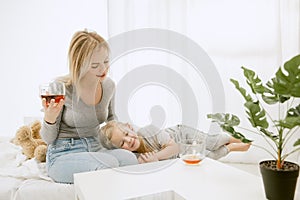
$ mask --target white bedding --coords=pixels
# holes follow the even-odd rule
[[[39,163],[34,159],[26,160],[26,157],[22,153],[22,151],[20,147],[10,143],[8,139],[0,138],[0,183],[0,200],[41,200],[39,199],[48,200],[62,200],[60,199],[69,200],[74,199],[74,186],[71,184],[61,184],[53,182],[51,178],[47,176],[45,163]]]

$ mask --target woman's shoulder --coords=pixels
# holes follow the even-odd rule
[[[68,75],[64,75],[66,76],[60,76],[53,79],[52,81],[57,82],[63,83],[65,85],[66,93],[68,92],[72,92],[73,88],[73,86],[71,82],[70,76]]]
[[[116,86],[115,83],[111,78],[107,77],[102,83],[103,88],[105,89],[106,88],[111,89],[115,89]]]

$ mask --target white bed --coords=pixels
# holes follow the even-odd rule
[[[71,184],[61,184],[53,182],[46,174],[45,163],[39,163],[34,159],[26,160],[25,156],[22,153],[20,147],[10,143],[8,138],[0,138],[0,183],[0,200],[41,200],[39,199],[48,200],[72,200],[75,198],[74,193],[74,186]]]

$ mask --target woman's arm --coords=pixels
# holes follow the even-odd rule
[[[114,107],[115,109],[114,100],[115,102],[114,97],[115,99],[114,95],[113,97],[110,101],[108,107],[108,114],[107,121],[115,120],[119,120],[118,119],[115,113],[115,111]]]
[[[106,79],[105,84],[103,83],[104,90],[106,91],[107,97],[104,98],[108,98],[109,98],[108,107],[108,113],[107,120],[105,121],[117,120],[119,120],[118,119],[115,112],[115,98],[116,88],[115,84],[111,79],[107,78],[107,81]],[[101,97],[103,98],[105,97]]]
[[[50,144],[57,138],[60,124],[63,110],[64,102],[64,100],[61,100],[58,104],[54,106],[54,102],[50,103],[49,107],[46,106],[45,101],[43,98],[44,117],[43,123],[42,124],[41,131],[40,131],[42,139],[48,144]]]

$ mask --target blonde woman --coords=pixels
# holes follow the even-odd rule
[[[134,154],[125,150],[107,150],[102,147],[97,135],[100,124],[109,121],[116,119],[114,108],[115,85],[113,81],[107,77],[109,66],[109,47],[106,41],[99,35],[95,32],[90,32],[85,30],[76,32],[73,36],[70,45],[68,54],[69,62],[69,75],[57,79],[64,82],[66,87],[65,99],[56,104],[53,98],[50,103],[46,103],[46,99],[42,99],[42,103],[44,110],[44,121],[42,125],[41,135],[48,145],[47,159],[46,160],[48,174],[54,181],[62,183],[73,183],[73,174],[76,173],[126,165],[137,164],[137,160]]]
[[[178,142],[182,139],[187,139],[195,137],[198,134],[205,134],[205,133],[191,127],[183,125],[178,125],[161,130],[152,125],[149,125],[139,129],[138,127],[130,126],[120,122],[111,121],[101,128],[99,135],[104,146],[108,148],[122,148],[137,153],[139,163],[152,162],[177,157],[179,150]],[[207,156],[214,159],[218,159],[226,155],[232,151],[247,151],[251,145],[243,143],[239,140],[232,137],[225,133],[219,133],[217,134],[206,134],[206,153]]]

